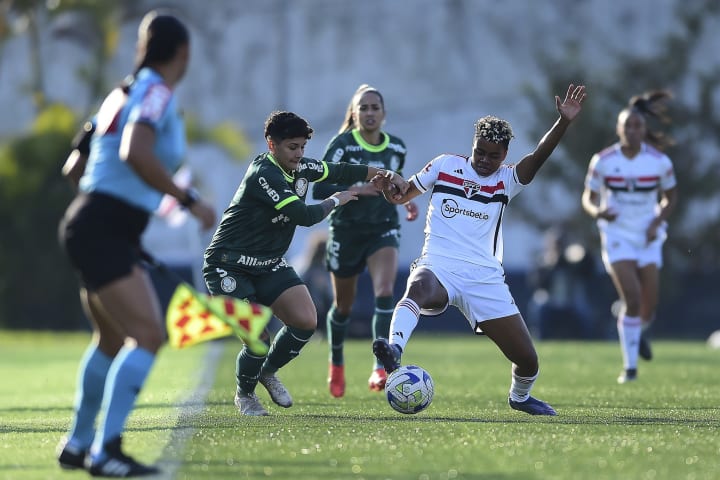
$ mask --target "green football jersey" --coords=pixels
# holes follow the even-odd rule
[[[291,243],[297,224],[286,214],[299,201],[304,209],[318,208],[304,203],[310,182],[356,182],[366,179],[367,167],[329,165],[323,161],[303,157],[296,170],[289,175],[277,163],[271,153],[264,153],[255,158],[249,167],[230,204],[224,212],[219,225],[205,253],[205,261],[210,264],[232,264],[235,268],[250,272],[270,271],[282,262]],[[317,215],[317,223],[323,216]]]
[[[380,145],[371,145],[364,140],[357,129],[339,134],[333,138],[326,149],[323,160],[329,164],[345,163],[366,165],[394,171],[401,175],[405,163],[406,147],[403,141],[398,137],[382,132],[384,139]],[[399,226],[398,215],[396,206],[386,201],[383,196],[374,197],[368,196],[359,196],[358,200],[334,209],[329,218],[330,226],[335,227],[386,225]],[[313,199],[323,200],[338,191],[346,190],[353,184],[338,184],[332,185],[327,182],[313,186]]]

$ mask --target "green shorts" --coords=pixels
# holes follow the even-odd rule
[[[209,292],[213,295],[227,295],[237,298],[270,306],[285,291],[294,286],[304,284],[292,267],[284,263],[276,267],[271,271],[261,271],[253,273],[237,269],[233,269],[231,265],[212,265],[205,263],[203,270],[203,275]]]
[[[388,247],[398,248],[400,235],[398,227],[392,226],[387,228],[364,231],[359,231],[355,229],[342,228],[342,229],[330,228],[326,251],[326,265],[328,270],[338,277],[351,277],[362,273],[366,266],[367,258],[381,248]]]

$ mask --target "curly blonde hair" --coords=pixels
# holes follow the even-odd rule
[[[489,142],[494,143],[502,144],[507,148],[511,139],[514,137],[510,123],[492,115],[488,115],[479,119],[475,123],[475,138],[481,138]]]

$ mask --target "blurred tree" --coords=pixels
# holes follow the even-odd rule
[[[127,0],[120,2],[89,0],[57,0],[49,4],[50,17],[53,21],[53,38],[72,41],[91,51],[92,61],[78,70],[78,77],[88,85],[88,93],[91,103],[101,99],[113,83],[117,83],[117,79],[107,79],[106,74],[107,65],[116,53],[120,39],[120,30],[125,23],[132,20],[139,20],[147,11],[140,0]]]
[[[720,18],[720,3],[712,0],[678,3],[676,15],[680,28],[666,38],[655,56],[636,57],[629,51],[615,52],[618,65],[615,72],[596,72],[579,57],[574,45],[569,45],[563,58],[541,58],[548,74],[548,86],[551,92],[564,92],[569,78],[588,84],[589,94],[584,111],[556,154],[556,158],[545,166],[541,181],[546,182],[549,188],[543,190],[561,189],[569,193],[576,203],[566,218],[556,218],[557,211],[540,210],[525,199],[522,209],[526,220],[544,229],[561,221],[584,238],[585,244],[599,249],[599,237],[593,221],[581,211],[580,200],[584,178],[591,155],[617,140],[615,129],[617,115],[631,96],[651,89],[666,88],[675,93],[675,99],[669,103],[672,124],[665,128],[677,143],[666,152],[674,162],[679,191],[679,203],[673,216],[666,248],[666,262],[668,266],[700,271],[720,265],[720,209],[707,207],[719,204],[720,166],[716,160],[720,151],[720,112],[716,112],[720,78],[720,71],[706,71],[701,54],[708,49],[702,42],[707,29],[713,28]],[[538,118],[550,118],[553,114],[547,103],[547,91],[528,90]],[[532,135],[541,135],[545,126],[539,122]]]
[[[68,106],[51,103],[46,92],[41,50],[43,37],[39,32],[49,30],[53,40],[61,38],[76,42],[92,51],[92,61],[78,72],[78,78],[86,82],[92,105],[101,99],[110,87],[105,77],[105,69],[116,52],[123,23],[143,17],[145,8],[140,0],[113,2],[90,0],[17,0],[13,2],[0,0],[0,46],[10,35],[28,35],[30,39],[32,63],[30,87],[26,93],[31,96],[38,114],[30,131],[14,138],[0,139],[0,222],[3,226],[0,236],[0,327],[74,329],[86,326],[77,295],[77,281],[57,242],[57,224],[74,194],[60,174],[60,169],[69,152],[72,137],[90,112],[84,112],[78,115]],[[229,122],[206,128],[192,114],[188,114],[188,137],[190,142],[210,142],[222,146],[232,158],[245,161],[251,149],[244,133]]]
[[[68,154],[70,142],[78,120],[72,110],[60,105],[48,105],[38,116],[31,131],[2,145],[0,149],[0,222],[3,226],[0,243],[0,326],[16,328],[76,328],[83,325],[77,293],[77,282],[67,261],[60,251],[57,240],[58,221],[72,197],[72,191],[58,173],[60,163]]]
[[[41,53],[41,36],[38,16],[44,14],[43,0],[17,0],[7,1],[3,2],[3,22],[11,32],[10,24],[19,33],[27,33],[30,44],[30,54],[31,78],[28,88],[34,104],[37,110],[41,110],[45,104],[44,70]]]

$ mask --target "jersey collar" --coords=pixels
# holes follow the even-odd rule
[[[277,162],[272,153],[268,152],[267,154],[267,158],[275,165],[280,169],[283,174],[287,182],[292,183],[294,180],[294,171],[290,174],[287,173]]]
[[[354,128],[351,132],[357,144],[361,146],[365,150],[372,153],[377,153],[382,151],[386,149],[389,143],[389,135],[384,132],[380,132],[383,136],[383,141],[378,145],[372,145],[365,141],[357,128]]]

